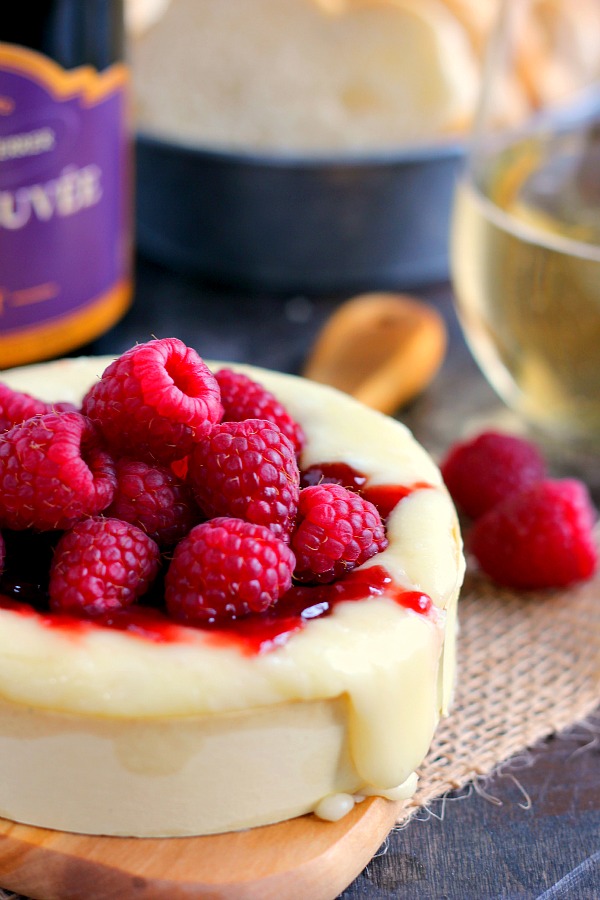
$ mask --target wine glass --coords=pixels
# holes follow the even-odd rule
[[[489,44],[480,103],[463,175],[457,187],[451,237],[452,277],[460,323],[476,361],[501,398],[550,450],[564,460],[577,459],[600,481],[600,0],[505,0]]]

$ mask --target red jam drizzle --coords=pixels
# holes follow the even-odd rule
[[[301,486],[305,487],[325,483],[332,483],[339,484],[358,493],[375,506],[384,520],[386,519],[399,502],[417,490],[430,488],[433,486],[426,482],[416,482],[410,485],[379,485],[369,486],[367,477],[345,463],[325,463],[311,466],[302,472],[301,479]]]
[[[344,463],[325,463],[312,465],[301,472],[301,488],[326,483],[338,484],[361,494],[368,480],[366,476]]]
[[[17,559],[14,573],[6,571],[0,580],[0,608],[12,610],[26,616],[34,616],[47,628],[59,630],[75,639],[97,627],[121,631],[157,643],[195,642],[198,638],[220,645],[234,645],[247,654],[258,654],[282,645],[312,619],[327,616],[338,603],[385,595],[400,605],[418,614],[427,615],[432,611],[432,599],[424,593],[398,587],[383,566],[375,565],[353,571],[334,583],[314,586],[293,586],[272,609],[259,615],[250,615],[225,625],[189,625],[172,620],[156,606],[140,604],[92,619],[78,618],[48,611],[47,578],[52,549],[52,538],[28,538],[38,543],[27,544],[28,536],[6,536],[15,545],[7,555]],[[423,481],[408,485],[383,485],[369,486],[367,477],[344,463],[327,463],[312,466],[302,472],[301,487],[325,483],[340,484],[360,494],[375,505],[384,520],[396,505],[416,490],[432,487]],[[21,571],[28,571],[32,559],[40,559],[39,572],[32,573],[25,580],[19,577]]]
[[[226,628],[219,626],[219,632],[238,640],[252,653],[260,653],[281,645],[294,633],[298,631],[312,619],[329,615],[337,603],[363,600],[368,597],[388,596],[400,605],[419,613],[427,615],[432,607],[432,600],[422,592],[404,590],[395,585],[391,576],[383,566],[374,565],[367,568],[353,571],[334,583],[316,586],[295,586],[283,595],[273,609],[259,616],[249,616],[234,623]]]
[[[315,586],[294,586],[280,598],[276,606],[261,615],[251,615],[226,625],[186,626],[172,620],[158,610],[140,605],[88,620],[47,612],[38,612],[30,605],[18,602],[4,595],[0,595],[0,607],[14,611],[26,616],[36,616],[41,624],[48,628],[57,629],[75,638],[98,626],[126,632],[159,643],[171,643],[194,640],[199,631],[217,645],[235,645],[247,654],[258,654],[282,645],[312,619],[329,615],[338,603],[386,595],[400,605],[417,613],[427,615],[432,607],[432,601],[425,593],[399,588],[384,567],[375,565],[348,573],[346,577],[331,584]]]
[[[362,492],[362,496],[376,507],[380,514],[385,521],[398,504],[402,500],[417,490],[432,487],[428,483],[422,482],[416,482],[409,486],[393,485],[376,485],[365,488]]]
[[[138,604],[134,607],[99,616],[93,619],[79,618],[68,615],[37,610],[29,604],[20,602],[0,593],[0,608],[7,609],[27,617],[34,617],[46,628],[56,630],[75,639],[87,633],[98,626],[113,630],[124,631],[157,643],[175,643],[184,642],[191,637],[190,631],[158,610]]]

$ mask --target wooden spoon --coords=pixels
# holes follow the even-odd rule
[[[313,345],[302,374],[315,381],[333,386],[352,395],[374,409],[390,414],[425,389],[437,372],[444,358],[447,340],[446,329],[443,319],[433,307],[404,294],[378,292],[359,295],[343,303],[328,320]]]

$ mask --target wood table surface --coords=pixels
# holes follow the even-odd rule
[[[483,900],[521,898],[548,900],[600,900],[600,707],[598,717],[551,738],[507,767],[486,785],[486,795],[469,788],[436,803],[415,817],[406,828],[393,831],[377,855],[341,896],[345,900],[368,898],[375,900]],[[138,259],[135,303],[121,323],[87,349],[94,353],[120,353],[135,342],[157,337],[178,336],[207,358],[251,363],[288,372],[298,372],[319,328],[344,297],[272,297],[208,285]],[[491,416],[501,406],[474,363],[460,333],[448,284],[437,284],[412,292],[435,305],[446,318],[450,336],[448,352],[443,368],[428,390],[399,413],[425,447],[437,457],[460,435],[467,419]]]

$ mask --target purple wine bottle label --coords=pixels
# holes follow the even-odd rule
[[[97,337],[123,314],[131,300],[131,170],[127,67],[118,63],[100,73],[88,65],[69,71],[39,53],[14,45],[0,43],[0,368],[58,355]]]

